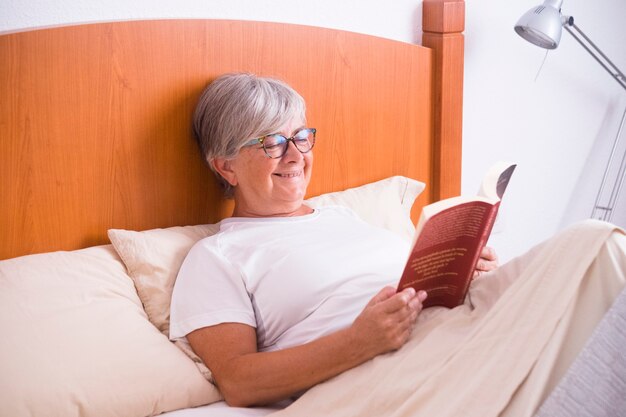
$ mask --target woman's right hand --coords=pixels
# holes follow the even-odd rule
[[[369,352],[371,357],[394,350],[398,349],[406,343],[419,314],[422,309],[422,303],[426,298],[426,292],[422,291],[416,293],[412,287],[397,293],[394,287],[385,287],[371,299],[362,312],[355,320],[351,327],[356,344]]]

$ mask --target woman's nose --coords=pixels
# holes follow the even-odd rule
[[[294,142],[290,140],[287,145],[287,149],[284,155],[283,154],[283,158],[286,158],[289,162],[289,160],[298,161],[302,159],[303,157],[301,152],[296,147]]]

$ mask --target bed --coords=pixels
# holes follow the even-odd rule
[[[172,416],[266,415],[274,409],[228,410],[216,388],[207,380],[208,371],[186,346],[176,346],[167,339],[169,298],[176,273],[188,248],[197,240],[215,231],[215,223],[230,214],[231,202],[222,198],[216,181],[199,156],[191,131],[191,114],[198,96],[209,81],[226,72],[249,72],[283,78],[306,98],[308,123],[317,128],[316,165],[309,191],[312,204],[346,204],[372,223],[409,236],[422,205],[460,193],[464,7],[463,0],[423,0],[423,45],[413,45],[344,31],[277,23],[217,20],[169,20],[99,23],[27,31],[0,36],[0,196],[0,245],[1,327],[6,336],[0,340],[2,384],[0,406],[1,415],[152,415],[170,411]]]

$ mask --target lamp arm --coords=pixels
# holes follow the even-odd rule
[[[619,70],[615,64],[587,37],[574,23],[574,19],[571,17],[567,17],[563,19],[565,23],[563,26],[586,51],[612,76],[620,85],[626,91],[626,77],[623,72]],[[576,34],[580,34],[581,38]]]

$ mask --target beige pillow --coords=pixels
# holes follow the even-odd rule
[[[77,251],[40,254],[0,261],[0,324],[2,331],[0,342],[0,373],[2,380],[0,391],[0,416],[143,416],[210,403],[221,399],[218,390],[198,373],[193,363],[148,321],[134,287],[114,249],[109,245]]]
[[[175,279],[186,255],[193,245],[199,240],[215,233],[219,230],[219,225],[215,224],[205,225],[173,227],[162,229],[155,229],[140,232],[116,229],[109,229],[108,234],[109,238],[126,267],[129,274],[133,280],[139,297],[149,320],[169,339],[170,302]],[[174,342],[195,364],[197,368],[207,380],[211,380],[211,373],[202,361],[185,341]]]
[[[169,307],[173,285],[184,258],[195,242],[218,231],[218,224],[147,230],[140,232],[115,229],[108,230],[108,236],[127,268],[129,274],[134,282],[149,319],[160,331],[167,335],[169,331]],[[374,225],[383,227],[410,238],[414,229],[410,216],[410,211],[415,199],[424,188],[424,183],[401,176],[394,176],[386,179],[343,191],[326,194],[306,200],[312,208],[331,205],[340,205],[352,208],[360,217]],[[209,371],[185,343],[176,342],[178,346],[190,356],[204,375],[210,378]]]
[[[129,274],[133,280],[139,296],[150,321],[165,335],[169,335],[169,305],[176,276],[186,255],[190,249],[198,240],[215,233],[220,229],[218,224],[175,227],[163,229],[156,229],[139,232],[126,230],[112,229],[108,231],[109,238],[126,267]]]

